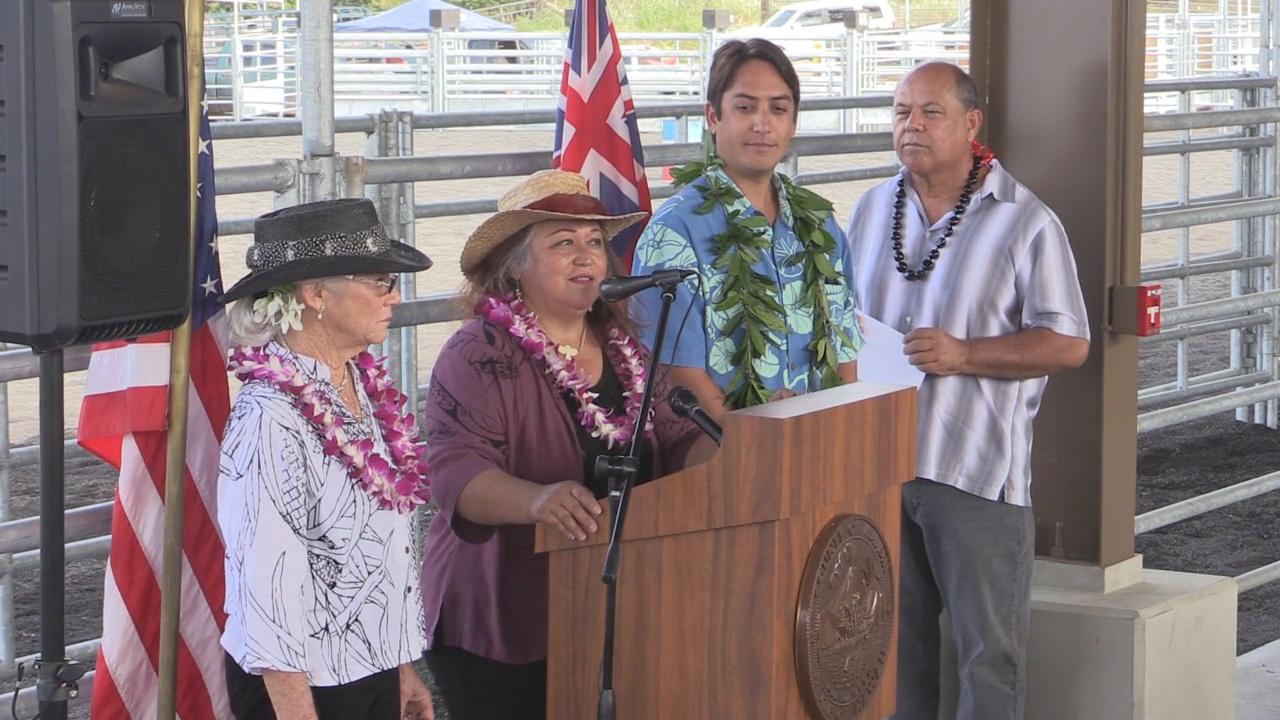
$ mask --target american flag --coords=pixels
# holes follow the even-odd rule
[[[590,188],[613,214],[652,210],[636,115],[618,41],[603,0],[576,0],[568,41],[557,118],[553,167],[578,172],[586,177]],[[614,248],[622,258],[624,268],[630,268],[633,249],[643,224],[637,224],[614,239]]]
[[[97,657],[91,712],[94,720],[153,720],[157,714],[159,651],[160,585],[162,569],[170,336],[166,332],[131,342],[97,344],[92,352],[78,429],[79,444],[120,471],[112,523],[112,541],[105,582],[102,643]],[[182,578],[176,710],[181,720],[214,720],[231,717],[225,684],[220,636],[224,623],[224,549],[216,521],[216,492],[221,438],[229,413],[229,390],[225,364],[226,333],[216,235],[213,166],[208,115],[202,118],[197,193],[197,232],[194,270]]]

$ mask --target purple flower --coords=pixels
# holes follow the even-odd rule
[[[385,477],[391,474],[392,468],[390,464],[386,459],[379,455],[371,452],[367,458],[367,465],[370,473],[379,477]],[[372,444],[371,441],[369,444],[371,449]]]
[[[332,456],[336,456],[342,453],[342,443],[339,442],[331,436],[326,436],[322,443],[322,448],[325,454]]]

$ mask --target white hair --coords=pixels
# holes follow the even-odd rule
[[[285,335],[285,330],[278,317],[259,318],[254,311],[254,304],[257,298],[251,296],[238,299],[229,304],[226,309],[229,339],[233,345],[263,346],[272,341],[281,341]],[[324,278],[322,279],[305,281],[295,284],[294,297],[300,304],[302,300],[302,285],[315,281],[334,293],[338,285],[337,278]]]
[[[279,325],[268,319],[257,319],[252,308],[256,298],[244,297],[234,301],[228,305],[226,310],[229,338],[232,344],[238,346],[244,345],[258,347],[282,338],[283,334]]]

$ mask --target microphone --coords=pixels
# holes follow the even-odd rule
[[[709,416],[700,406],[696,395],[690,390],[682,386],[676,386],[669,392],[668,403],[677,415],[690,419],[701,429],[719,446],[722,438],[722,427],[713,420]]]
[[[600,295],[606,302],[615,302],[626,298],[640,291],[660,285],[673,285],[691,276],[696,275],[697,270],[673,268],[661,270],[648,275],[634,276],[617,276],[604,280],[600,287]]]

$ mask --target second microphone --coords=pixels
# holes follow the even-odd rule
[[[627,298],[636,293],[649,288],[660,286],[673,285],[689,277],[696,275],[697,271],[690,269],[673,268],[658,271],[649,275],[633,276],[617,276],[604,280],[600,287],[600,295],[606,302],[614,302]]]

